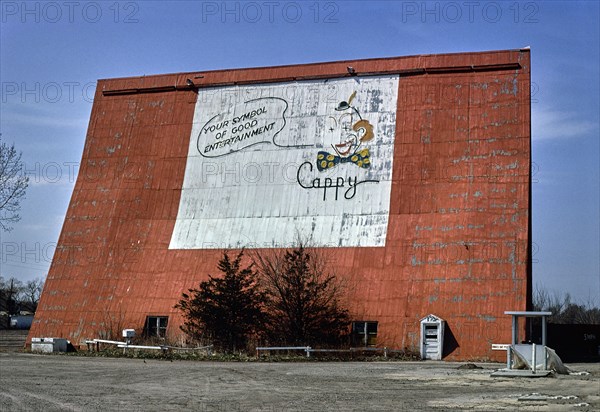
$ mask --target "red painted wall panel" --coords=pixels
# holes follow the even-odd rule
[[[510,342],[510,317],[503,315],[504,310],[526,310],[530,297],[530,83],[529,50],[418,56],[252,69],[205,72],[195,82],[201,86],[347,76],[346,67],[351,64],[358,73],[400,73],[391,203],[385,248],[349,248],[327,249],[327,254],[337,263],[335,270],[349,284],[347,299],[354,319],[379,321],[378,346],[419,350],[419,319],[431,313],[443,318],[456,342],[446,359],[502,359],[503,353],[491,352],[491,343]],[[182,293],[215,272],[221,250],[168,250],[177,212],[187,157],[196,96],[184,83],[199,72],[120,79],[99,80],[79,175],[30,335],[68,337],[75,345],[106,334],[109,327],[132,327],[141,332],[147,315],[169,315],[169,335],[178,336],[181,318],[173,307]]]

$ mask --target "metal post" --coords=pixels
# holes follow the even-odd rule
[[[543,364],[544,370],[547,370],[547,356],[546,341],[547,335],[546,337],[547,329],[547,323],[546,325],[547,318],[546,316],[542,316],[542,336],[543,354],[544,355]]]
[[[518,336],[518,316],[516,315],[512,315],[512,344],[517,344]]]
[[[543,369],[546,370],[547,370],[547,347],[545,346],[543,346]]]
[[[542,316],[542,345],[546,346],[546,316]]]
[[[532,370],[535,375],[536,372],[536,345],[534,342],[532,345]]]
[[[512,369],[512,364],[511,360],[512,352],[512,346],[508,346],[507,349],[507,369]]]

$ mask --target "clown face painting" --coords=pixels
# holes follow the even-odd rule
[[[325,151],[320,151],[317,156],[317,167],[319,171],[323,171],[335,166],[340,163],[352,163],[356,165],[360,168],[370,168],[370,156],[368,148],[361,148],[363,144],[373,139],[373,127],[368,120],[362,118],[359,111],[356,107],[352,106],[352,102],[356,95],[356,90],[347,101],[343,101],[339,103],[335,110],[341,114],[334,116],[327,117],[327,130],[330,134],[327,137],[335,139],[337,134],[339,142],[330,144],[335,154],[332,154]]]

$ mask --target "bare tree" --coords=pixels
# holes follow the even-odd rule
[[[20,208],[20,203],[25,195],[29,180],[27,176],[23,173],[23,163],[21,159],[21,153],[16,150],[14,144],[10,146],[2,142],[0,134],[0,228],[5,231],[10,231],[12,228],[12,224],[18,222],[20,219],[18,212]]]
[[[298,246],[286,251],[277,250],[263,253],[256,253],[254,257],[260,276],[260,280],[267,293],[267,310],[269,317],[267,331],[271,343],[276,344],[337,346],[345,342],[350,322],[349,312],[341,303],[343,295],[340,282],[335,275],[329,272],[326,259],[313,248],[307,248],[300,240]]]
[[[18,312],[19,304],[23,290],[23,283],[19,280],[13,277],[6,279],[0,276],[0,311],[5,311],[10,314],[14,314]]]
[[[533,305],[536,310],[553,312],[553,317],[563,312],[567,306],[571,304],[571,298],[568,293],[562,294],[562,295],[555,291],[551,293],[546,289],[538,285],[536,285],[533,296]]]
[[[124,329],[124,325],[125,315],[120,306],[118,311],[102,311],[102,320],[99,324],[99,330],[97,330],[98,336],[100,339],[117,340],[121,339],[122,330]]]
[[[41,278],[36,278],[25,282],[22,293],[28,302],[35,307],[39,300],[43,288],[44,282]]]
[[[536,284],[533,296],[533,306],[535,310],[542,311],[548,311],[552,313],[548,320],[550,323],[569,324],[600,324],[600,309],[596,303],[590,298],[587,302],[580,304],[573,302],[569,293],[560,293],[555,291],[552,293]]]

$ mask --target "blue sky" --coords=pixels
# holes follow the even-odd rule
[[[447,2],[395,1],[318,1],[193,2],[125,1],[37,2],[7,1],[1,2],[0,79],[2,87],[0,125],[3,142],[15,143],[22,152],[31,183],[21,211],[22,219],[10,233],[1,233],[0,274],[25,280],[46,276],[66,212],[80,162],[97,79],[155,74],[422,54],[513,49],[530,46],[532,62],[532,102],[534,283],[556,292],[568,292],[580,301],[594,300],[600,305],[600,154],[599,141],[600,15],[598,1],[503,2],[499,1]]]

